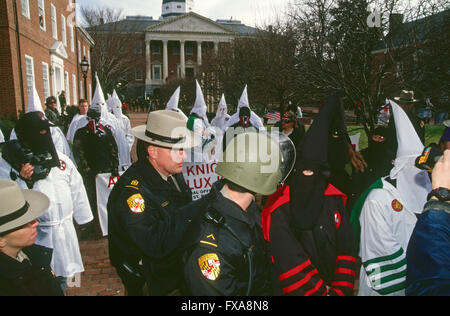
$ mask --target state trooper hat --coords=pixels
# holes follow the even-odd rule
[[[0,179],[0,199],[2,202],[0,205],[0,233],[4,233],[16,229],[42,216],[48,209],[50,205],[50,201],[46,195],[37,191],[31,190],[21,190],[15,182],[5,179]]]

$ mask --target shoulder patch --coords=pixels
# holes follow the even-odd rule
[[[392,202],[392,206],[393,210],[397,212],[401,212],[403,209],[403,205],[396,199]]]
[[[213,254],[208,254],[201,256],[198,260],[199,267],[204,277],[208,279],[209,280],[214,281],[219,277],[220,273],[220,262],[217,254],[211,253]]]
[[[141,213],[143,213],[145,209],[145,205],[144,200],[141,194],[134,194],[136,195],[132,195],[127,201],[128,206],[129,206],[131,211],[136,214]]]

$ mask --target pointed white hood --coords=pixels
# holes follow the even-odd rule
[[[220,100],[217,112],[216,113],[216,117],[218,117],[218,118],[226,116],[228,111],[225,96],[226,95],[222,94],[221,100]]]
[[[210,126],[207,116],[207,106],[204,99],[203,93],[199,84],[197,80],[196,81],[196,98],[194,106],[190,113],[190,114],[194,113],[200,116],[203,120],[206,126]]]
[[[95,77],[96,81],[96,89],[93,96],[90,107],[99,109],[101,111],[101,115],[102,119],[107,117],[107,112],[108,112],[106,103],[105,99],[99,79],[96,73]]]
[[[174,110],[178,109],[179,100],[180,96],[180,92],[181,88],[180,85],[175,91],[171,97],[168,103],[167,102],[166,110]]]
[[[247,85],[246,85],[239,101],[237,111],[239,114],[239,110],[244,107],[248,107],[250,109],[249,101],[248,98]]]
[[[402,108],[394,102],[390,101],[392,107],[396,130],[398,145],[397,156],[390,174],[390,179],[397,179],[397,188],[402,198],[408,209],[416,213],[421,213],[426,202],[428,193],[431,191],[431,182],[427,172],[419,169],[415,167],[415,159],[422,154],[424,147],[414,127],[409,118]]]
[[[32,93],[29,94],[28,99],[28,103],[26,113],[35,112],[41,112],[45,114],[44,110],[43,109],[41,101],[38,94],[34,82],[32,85]]]
[[[226,125],[231,116],[227,114],[227,110],[228,112],[227,105],[224,94],[223,94],[219,104],[218,110],[217,110],[215,118],[212,120],[211,125],[219,128],[224,132],[226,128]]]
[[[169,110],[177,112],[183,115],[186,119],[187,120],[188,118],[181,109],[178,108],[179,101],[180,95],[181,87],[178,87],[173,94],[168,102],[166,106],[166,110]]]
[[[265,130],[264,123],[263,125],[262,121],[256,113],[255,113],[251,110],[248,98],[247,85],[246,85],[239,101],[236,113],[234,114],[233,115],[227,123],[227,127],[234,125],[240,121],[239,114],[240,109],[244,107],[248,107],[250,109],[251,113],[250,123],[256,128],[260,131]]]
[[[109,102],[112,111],[116,118],[121,119],[123,114],[122,111],[122,103],[117,94],[115,90],[114,90]]]

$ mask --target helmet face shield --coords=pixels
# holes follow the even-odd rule
[[[282,157],[281,168],[280,166],[282,176],[280,184],[282,186],[292,171],[294,167],[296,160],[296,149],[293,143],[290,138],[280,133],[279,138],[279,144]]]

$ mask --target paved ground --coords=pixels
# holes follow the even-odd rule
[[[66,296],[121,296],[125,295],[123,286],[114,269],[110,264],[107,238],[103,238],[97,235],[85,241],[81,241],[80,245],[85,271],[81,276],[80,287],[67,288]],[[145,124],[147,119],[147,113],[134,113],[130,115],[132,127]],[[134,147],[132,153],[133,162],[136,159]],[[74,278],[73,283],[77,283]]]

